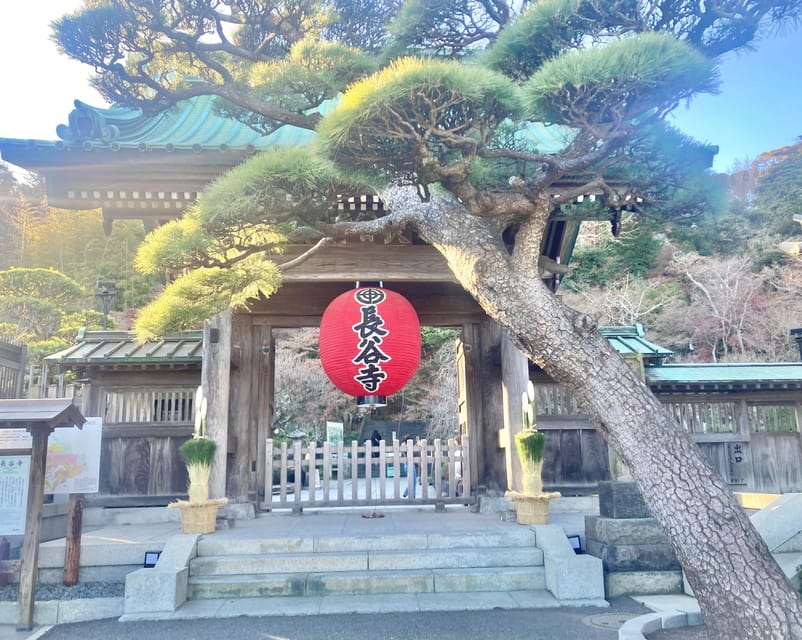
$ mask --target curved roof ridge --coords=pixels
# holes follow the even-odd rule
[[[270,135],[261,134],[238,120],[220,115],[216,111],[215,103],[218,98],[213,95],[202,95],[178,102],[169,109],[152,116],[145,115],[141,109],[116,106],[106,108],[93,106],[78,100],[74,101],[75,109],[68,115],[68,124],[59,125],[56,131],[63,144],[99,147],[134,148],[165,148],[169,147],[196,148],[225,148],[262,150],[275,146],[283,146],[308,143],[314,132],[285,124]]]

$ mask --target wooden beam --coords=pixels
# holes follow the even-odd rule
[[[290,282],[281,287],[278,292],[266,300],[254,301],[249,310],[254,315],[253,322],[257,325],[270,325],[277,328],[288,327],[317,326],[326,307],[337,296],[355,286],[353,281],[340,282]],[[483,310],[459,285],[445,282],[393,281],[384,285],[404,296],[414,307],[422,324],[432,326],[459,326],[463,324],[480,321],[484,316]]]
[[[394,245],[365,243],[359,243],[327,246],[312,255],[309,259],[282,273],[282,282],[310,282],[375,281],[414,280],[418,282],[457,282],[442,255],[430,245]],[[285,262],[297,257],[310,248],[306,245],[292,245],[280,256],[275,259],[279,262]]]

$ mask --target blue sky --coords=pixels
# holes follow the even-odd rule
[[[755,51],[728,55],[721,63],[721,92],[717,95],[701,95],[694,98],[689,109],[681,105],[671,117],[671,123],[696,138],[720,146],[713,168],[722,172],[730,169],[734,161],[746,158],[754,160],[759,153],[791,144],[802,135],[802,27],[780,35],[759,42]]]
[[[755,159],[759,153],[793,143],[802,132],[802,27],[778,37],[760,42],[756,51],[730,56],[723,61],[721,94],[714,96],[703,95],[695,98],[689,107],[680,106],[670,121],[687,133],[703,141],[718,145],[720,149],[713,168],[718,171],[727,171],[737,159]],[[55,46],[49,39],[49,22],[81,5],[80,0],[30,0],[25,3],[8,3],[3,8],[3,19],[0,23],[0,84],[4,89],[0,107],[0,137],[54,140],[56,125],[66,122],[74,100],[79,99],[97,106],[103,106],[103,100],[88,86],[89,68],[58,54]]]

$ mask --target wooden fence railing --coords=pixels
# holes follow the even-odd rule
[[[23,389],[25,369],[26,347],[2,341],[0,341],[0,399],[14,399],[23,397]]]
[[[801,426],[797,415],[799,411],[799,402],[792,400],[777,400],[776,404],[760,400],[752,401],[746,398],[728,400],[724,401],[705,398],[703,394],[697,394],[697,398],[691,399],[675,400],[670,397],[659,397],[668,410],[686,431],[693,434],[724,433],[732,433],[740,430],[752,432],[799,432]],[[538,416],[575,416],[583,414],[576,401],[567,389],[558,384],[536,384],[536,404]]]
[[[263,509],[268,510],[290,508],[297,511],[305,507],[319,507],[426,504],[468,504],[476,501],[469,480],[469,437],[463,436],[461,442],[451,439],[447,441],[382,441],[375,447],[368,441],[361,445],[354,441],[347,447],[344,443],[302,446],[300,442],[288,445],[285,441],[279,444],[268,438],[266,448],[267,468]]]
[[[108,389],[105,394],[104,406],[102,410],[105,424],[155,423],[154,424],[192,423],[194,418],[194,404],[195,388],[177,388],[145,389]]]

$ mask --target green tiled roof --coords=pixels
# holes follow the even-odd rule
[[[672,352],[644,339],[642,326],[636,325],[629,327],[600,327],[600,331],[619,353],[643,355],[647,364],[645,368],[647,384],[656,391],[728,391],[746,388],[772,390],[802,389],[802,363],[764,363],[680,364],[649,366],[651,356],[651,364],[659,363]],[[125,331],[88,331],[78,336],[77,343],[44,359],[51,365],[73,366],[102,365],[162,365],[191,364],[200,366],[202,354],[202,331],[188,331],[167,336],[160,340],[141,344],[137,342],[134,333]]]
[[[45,358],[49,364],[72,365],[105,364],[115,365],[122,364],[155,364],[196,363],[200,366],[202,351],[202,332],[198,331],[169,335],[158,341],[139,343],[132,332],[122,331],[88,331],[80,335],[76,344]]]
[[[665,387],[691,385],[725,389],[729,387],[737,387],[749,383],[753,385],[757,383],[777,388],[802,388],[802,363],[721,363],[717,364],[675,364],[646,368],[647,380],[650,386]]]
[[[638,354],[643,356],[646,364],[659,363],[674,353],[645,339],[643,328],[639,323],[633,326],[600,327],[599,332],[606,338],[617,352],[623,354]]]
[[[86,150],[107,148],[144,150],[148,149],[227,150],[264,150],[273,147],[306,144],[312,139],[313,131],[286,125],[269,135],[263,135],[235,120],[218,114],[215,106],[216,96],[195,97],[178,103],[170,109],[154,116],[144,116],[140,109],[120,108],[97,108],[77,100],[74,102],[75,108],[69,115],[69,124],[57,126],[56,132],[60,140],[49,143],[58,148],[75,147]],[[0,143],[15,142],[11,139],[0,139]]]
[[[45,358],[48,363],[69,365],[97,363],[130,363],[195,361],[200,362],[201,356],[202,332],[198,331],[169,335],[158,341],[141,344],[137,342],[134,333],[123,331],[88,331],[80,335],[75,345]],[[616,350],[621,353],[638,353],[645,356],[666,357],[672,353],[642,338],[642,329],[635,327],[603,327],[599,330],[605,335]]]
[[[27,141],[9,138],[0,138],[0,146],[24,142],[39,147],[52,146],[59,149],[74,148],[88,150],[106,148],[116,150],[124,149],[145,150],[150,149],[203,151],[215,149],[261,151],[277,146],[294,146],[308,144],[315,135],[313,131],[285,124],[269,135],[260,134],[239,121],[218,114],[215,104],[218,98],[210,95],[202,95],[179,102],[167,111],[151,116],[145,116],[140,109],[119,107],[103,108],[95,107],[78,100],[74,101],[75,109],[68,115],[68,124],[61,124],[56,129],[58,141]],[[561,126],[532,123],[517,134],[521,141],[543,153],[556,153],[566,146],[575,134],[573,130]],[[337,100],[327,100],[316,111],[325,114],[335,106]]]

